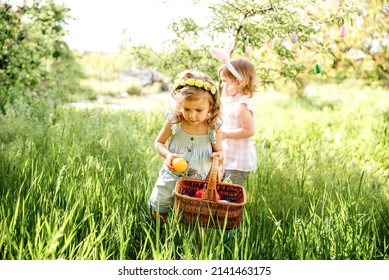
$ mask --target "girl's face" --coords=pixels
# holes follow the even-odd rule
[[[182,117],[192,125],[197,125],[202,123],[207,120],[209,111],[210,111],[210,104],[208,99],[204,95],[203,97],[194,99],[185,99],[182,101],[181,108]]]
[[[227,96],[233,96],[238,92],[239,88],[238,80],[236,79],[232,79],[226,76],[222,73],[220,74],[221,82],[222,82],[221,85],[222,90],[226,95]]]

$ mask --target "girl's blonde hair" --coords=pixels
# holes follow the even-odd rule
[[[233,66],[239,73],[243,79],[240,84],[240,93],[244,94],[251,98],[256,90],[257,88],[257,84],[256,71],[255,66],[248,60],[243,58],[239,58],[230,61]],[[218,69],[219,76],[222,74],[227,77],[233,80],[237,79],[228,69],[225,64]]]
[[[171,93],[176,102],[173,114],[176,116],[177,123],[182,121],[183,117],[180,110],[182,105],[183,100],[197,100],[201,98],[205,97],[209,100],[210,109],[209,116],[207,120],[208,125],[216,128],[216,123],[220,120],[221,114],[221,101],[219,92],[218,88],[213,80],[207,75],[201,72],[198,72],[186,70],[187,71],[182,72],[180,76],[177,85],[179,85],[174,87]],[[180,87],[180,81],[188,81],[188,79],[193,79],[201,84],[201,81],[208,85],[211,85],[212,90],[204,86],[200,87],[195,85],[189,85],[187,82],[181,83],[185,85]]]

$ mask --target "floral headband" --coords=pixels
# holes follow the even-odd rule
[[[188,78],[184,78],[174,86],[174,90],[178,90],[187,86],[190,86],[205,90],[213,95],[215,95],[217,91],[215,86],[214,86],[209,82],[200,79]]]
[[[243,81],[243,79],[239,72],[233,66],[230,61],[230,54],[234,46],[234,39],[233,39],[225,46],[224,50],[222,50],[215,48],[210,48],[209,50],[212,56],[220,61],[224,63],[227,68],[238,80]]]

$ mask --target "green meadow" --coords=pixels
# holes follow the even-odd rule
[[[163,230],[156,229],[151,218],[148,200],[163,159],[155,153],[153,142],[164,121],[163,107],[160,100],[154,101],[154,109],[114,110],[100,107],[87,109],[40,104],[31,107],[22,103],[8,109],[6,115],[0,115],[0,260],[49,260],[58,259],[81,260],[268,260],[389,260],[389,92],[385,89],[364,87],[349,82],[343,85],[323,84],[309,84],[302,98],[273,93],[259,93],[252,99],[256,112],[256,131],[255,138],[259,167],[245,184],[248,201],[244,209],[244,220],[238,228],[231,230],[206,228],[178,223],[174,215],[170,215]]]

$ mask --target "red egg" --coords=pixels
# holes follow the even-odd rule
[[[203,193],[206,193],[207,189],[200,189],[196,191],[195,196],[197,198],[202,198]],[[221,200],[221,196],[217,193],[217,200]]]

